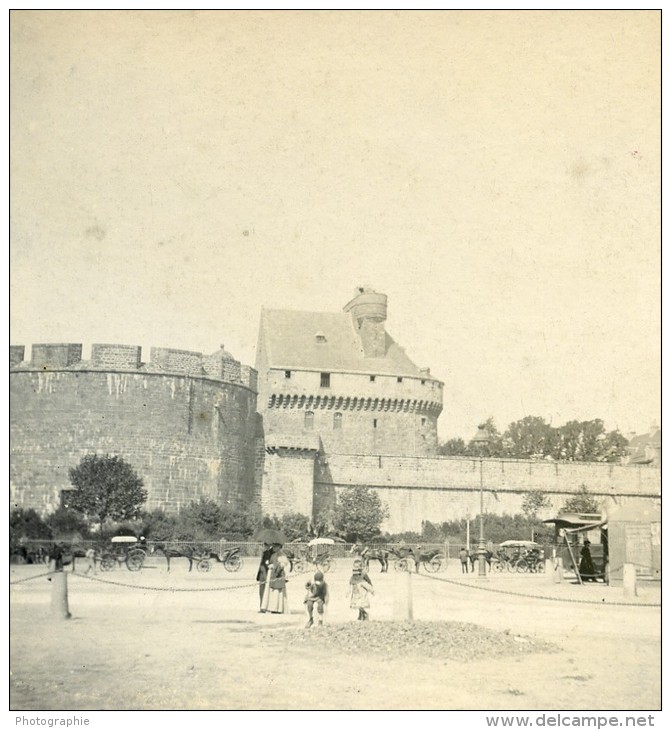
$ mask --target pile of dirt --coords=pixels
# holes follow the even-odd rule
[[[276,629],[263,633],[268,640],[283,643],[288,646],[320,644],[324,648],[333,648],[345,653],[368,653],[396,658],[400,656],[414,655],[462,661],[468,661],[494,657],[560,651],[556,645],[526,636],[512,634],[508,631],[496,632],[471,623],[426,621],[378,622],[354,622],[342,624],[328,624],[300,630],[290,629]]]

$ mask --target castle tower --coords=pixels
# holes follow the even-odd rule
[[[361,340],[364,357],[369,358],[384,358],[387,350],[387,336],[384,323],[387,317],[387,296],[359,286],[355,291],[355,296],[343,309],[344,313],[351,312],[352,320],[354,328]]]

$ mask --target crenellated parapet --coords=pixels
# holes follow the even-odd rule
[[[243,386],[257,391],[257,373],[253,368],[242,364],[222,347],[212,355],[171,348],[151,347],[149,362],[142,362],[142,348],[136,345],[114,344],[92,344],[90,360],[82,360],[82,345],[78,343],[33,344],[30,359],[25,360],[25,346],[10,346],[10,371],[30,372],[83,371],[135,372],[142,374],[166,374],[205,378]]]

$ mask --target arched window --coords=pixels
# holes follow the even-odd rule
[[[342,429],[342,413],[338,412],[337,411],[334,415],[333,426],[334,430],[338,430]]]
[[[306,430],[313,430],[314,426],[314,413],[311,411],[306,411],[304,419],[304,426]]]

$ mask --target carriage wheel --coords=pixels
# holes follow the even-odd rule
[[[506,568],[508,572],[515,572],[515,567],[516,563],[512,560],[508,560],[506,564]]]
[[[316,566],[321,572],[325,573],[329,571],[331,567],[331,561],[327,556],[326,558],[320,559],[316,562]]]
[[[116,562],[112,556],[107,555],[102,557],[100,564],[100,570],[104,572],[108,572],[109,571],[114,570]]]
[[[536,565],[536,572],[540,573],[544,573],[545,571],[545,561],[543,560],[539,560]]]
[[[402,558],[398,560],[397,560],[395,564],[395,570],[402,572],[406,572],[408,569],[408,562],[406,558]]]
[[[207,559],[199,559],[196,565],[197,572],[210,572],[210,561]]]
[[[230,572],[236,572],[240,570],[243,564],[242,558],[237,554],[235,554],[230,556],[225,560],[224,565],[225,569]]]
[[[301,573],[305,572],[306,568],[306,564],[300,559],[294,561],[293,567],[293,571],[296,573]]]
[[[427,571],[428,572],[432,573],[436,572],[440,570],[442,566],[442,561],[439,556],[435,556],[429,561],[425,561],[424,566]]]
[[[126,565],[129,570],[134,572],[138,571],[142,568],[144,560],[144,553],[131,553],[127,556],[126,561]]]
[[[506,570],[504,563],[499,560],[497,560],[492,562],[492,570],[495,572],[500,573]]]
[[[529,570],[529,566],[528,564],[525,560],[521,559],[516,562],[515,566],[516,572],[521,573],[527,573]]]

